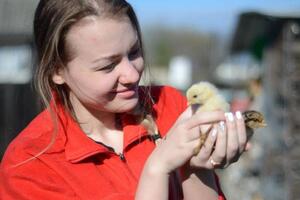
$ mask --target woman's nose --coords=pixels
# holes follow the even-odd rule
[[[136,83],[140,78],[140,73],[137,68],[128,58],[124,58],[119,69],[120,71],[119,82],[123,84],[125,84]]]

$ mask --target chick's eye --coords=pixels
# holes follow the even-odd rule
[[[198,95],[193,95],[193,98],[197,98]]]

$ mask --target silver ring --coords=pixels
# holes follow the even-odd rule
[[[221,165],[221,163],[219,162],[214,161],[211,157],[210,162],[213,166],[213,167]]]

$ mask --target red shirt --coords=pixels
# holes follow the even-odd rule
[[[1,174],[0,199],[7,200],[13,199],[22,200],[29,199],[44,200],[48,200],[84,199],[88,200],[99,199],[111,200],[124,199],[134,199],[135,192],[137,185],[144,163],[149,155],[156,146],[149,138],[145,129],[141,125],[137,125],[132,115],[126,114],[122,115],[122,121],[124,136],[123,158],[122,158],[104,145],[98,144],[86,136],[86,135],[68,113],[63,108],[60,104],[57,109],[58,118],[57,123],[57,133],[54,139],[55,127],[48,109],[39,114],[14,140],[9,146],[3,158],[1,165]],[[186,99],[177,91],[170,87],[153,87],[151,93],[155,102],[153,108],[157,116],[156,122],[163,137],[166,133],[186,107]],[[170,191],[170,199],[180,199],[177,196],[173,187]],[[51,145],[45,152],[33,159],[33,157],[45,149],[49,145]],[[176,178],[172,177],[170,184],[170,188],[174,185],[173,181]],[[22,162],[31,158],[32,159],[22,164]],[[20,163],[18,167],[11,167]],[[223,199],[221,192],[219,199]]]

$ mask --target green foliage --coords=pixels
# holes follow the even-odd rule
[[[149,63],[158,66],[168,66],[170,59],[174,56],[183,55],[189,57],[193,62],[200,66],[210,66],[212,58],[214,57],[214,61],[218,57],[217,50],[217,39],[214,35],[210,34],[206,34],[198,30],[194,29],[190,27],[169,27],[156,25],[147,28],[144,32],[144,38],[146,53]],[[212,53],[214,54],[212,57]]]

